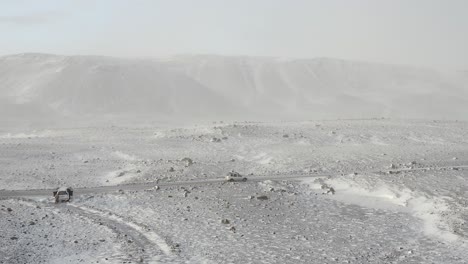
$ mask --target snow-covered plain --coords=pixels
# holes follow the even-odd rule
[[[135,191],[127,190],[78,194],[71,204],[54,205],[48,196],[0,199],[0,263],[316,263],[466,263],[468,256],[468,144],[468,123],[461,121],[435,121],[384,119],[363,120],[309,121],[299,122],[220,122],[187,126],[106,126],[37,130],[0,129],[0,190],[0,196],[12,190],[53,188],[57,186],[89,187],[135,183],[148,183],[147,188]],[[213,178],[221,178],[232,169],[252,179],[262,176],[276,178],[238,183],[210,182]],[[291,175],[323,175],[318,177],[291,179]],[[192,181],[194,184],[168,185],[163,183]],[[153,188],[156,184],[162,185],[159,190]]]

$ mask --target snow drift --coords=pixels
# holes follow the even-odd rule
[[[193,119],[232,118],[259,119],[263,118],[274,119],[366,118],[375,117],[435,118],[466,119],[468,112],[468,90],[464,73],[448,74],[429,69],[355,62],[333,59],[285,60],[263,57],[230,57],[203,55],[197,56],[178,56],[167,59],[126,59],[92,56],[62,56],[30,53],[0,57],[0,118],[16,120],[21,119],[39,120],[45,118],[87,118],[114,117],[168,119],[178,118]]]
[[[323,185],[333,187],[335,194],[329,198],[342,202],[377,209],[409,213],[422,222],[422,231],[427,235],[448,242],[453,242],[462,238],[453,233],[452,223],[460,221],[463,217],[459,214],[460,210],[452,210],[450,204],[451,198],[446,196],[440,197],[432,195],[422,191],[412,190],[405,186],[394,184],[394,185],[386,183],[378,178],[367,175],[358,175],[350,174],[345,176],[324,180],[304,180],[303,182],[307,184],[314,190],[321,190]]]

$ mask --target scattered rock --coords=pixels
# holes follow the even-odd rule
[[[221,142],[221,139],[215,137],[210,140],[212,142]]]
[[[264,195],[260,196],[257,196],[257,199],[260,200],[268,200],[268,196]]]
[[[7,208],[8,213],[9,212],[10,212],[14,211],[10,208]]]
[[[334,195],[335,193],[335,192],[334,188],[326,184],[322,184],[321,187],[322,191],[323,190],[325,191],[321,194],[330,194]]]
[[[284,138],[289,138],[289,135],[288,134],[284,134],[283,137]]]
[[[335,191],[333,187],[332,187],[328,188],[328,190],[326,192],[326,194],[330,194],[334,195],[335,193]]]
[[[18,237],[12,236],[14,237],[10,237],[11,240],[18,240]]]
[[[174,172],[176,170],[172,167],[170,167],[168,171],[170,172]]]
[[[239,173],[233,170],[232,170],[226,174],[228,175],[227,176],[235,177],[239,177],[243,176]]]
[[[187,157],[184,158],[180,161],[184,162],[186,167],[191,166],[193,164],[193,160]]]
[[[309,239],[303,235],[295,235],[297,236],[293,236],[292,239],[304,241],[306,241]]]
[[[223,224],[230,224],[230,221],[227,219],[222,219],[221,222]]]

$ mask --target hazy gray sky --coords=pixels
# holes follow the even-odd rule
[[[183,53],[211,53],[227,55],[248,55],[294,57],[329,57],[468,70],[468,1],[464,0],[230,0],[39,0],[0,0],[0,55],[27,52],[42,52],[64,54],[91,54],[121,56],[161,56]]]

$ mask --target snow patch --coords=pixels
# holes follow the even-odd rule
[[[119,151],[115,151],[111,154],[121,160],[127,161],[130,163],[117,170],[113,170],[105,174],[102,179],[102,183],[106,185],[115,185],[120,184],[137,176],[137,172],[138,168],[134,163],[140,160],[137,156],[126,153]]]
[[[133,155],[129,154],[119,151],[116,151],[112,153],[114,154],[113,155],[123,160],[134,161],[138,160],[137,159],[137,157]]]
[[[257,154],[259,155],[254,156],[252,160],[258,163],[259,164],[264,165],[271,164],[273,160],[273,157],[269,156],[268,154],[263,152],[264,153]]]
[[[243,156],[238,154],[233,155],[237,160],[244,161],[254,162],[262,165],[266,165],[271,164],[274,162],[274,158],[266,153],[264,152],[260,152],[262,153],[254,154],[248,154],[247,156]]]
[[[431,197],[425,194],[414,191],[407,188],[394,186],[381,182],[375,182],[369,181],[363,176],[358,176],[351,174],[343,177],[324,180],[325,179],[304,180],[312,189],[319,190],[325,184],[334,188],[336,194],[328,197],[341,202],[377,209],[398,211],[409,213],[423,222],[423,231],[426,235],[436,237],[447,242],[454,242],[458,240],[458,236],[450,232],[450,227],[446,218],[451,213],[447,201],[448,197]]]
[[[165,138],[167,136],[165,132],[161,131],[158,131],[154,132],[154,133],[153,137],[158,139],[163,138]]]
[[[372,143],[376,145],[386,146],[390,145],[388,143],[384,142],[384,140],[376,136],[371,136],[370,140],[371,142]]]
[[[125,168],[109,172],[102,178],[106,182],[103,184],[113,185],[117,185],[131,179],[137,175],[136,172],[136,166],[132,165],[129,165],[125,167]]]
[[[406,139],[411,140],[418,143],[426,144],[441,145],[446,144],[446,141],[443,139],[439,137],[430,136],[424,135],[417,135],[414,133],[410,133],[409,137],[408,135]]]
[[[38,131],[34,131],[31,133],[8,133],[1,135],[0,134],[0,139],[20,139],[35,138],[39,138],[48,137],[52,136],[52,132],[48,130],[39,132]]]

